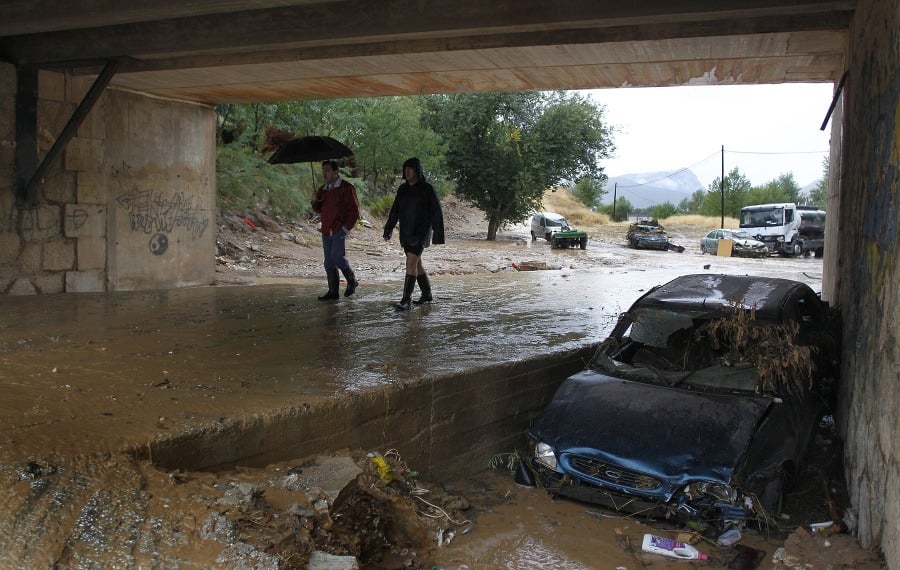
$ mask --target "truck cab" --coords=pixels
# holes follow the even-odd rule
[[[774,203],[742,207],[740,215],[740,228],[767,245],[770,251],[787,256],[795,256],[805,253],[812,252],[821,257],[824,246],[824,226],[825,212],[816,208],[801,206],[791,203]],[[804,226],[804,214],[807,218]]]

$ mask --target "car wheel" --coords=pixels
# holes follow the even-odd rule
[[[822,258],[824,254],[824,252],[823,248],[819,248],[815,250],[814,254],[816,258]]]
[[[551,248],[559,248],[560,246],[558,240],[555,238],[550,238],[551,246]]]
[[[783,510],[784,494],[790,481],[790,474],[783,466],[774,477],[763,488],[758,498],[772,519],[777,519]]]
[[[588,239],[587,237],[583,237],[581,238],[580,239],[580,247],[582,250],[586,250]]]
[[[536,235],[532,230],[531,235],[532,242],[533,241],[537,240]]]

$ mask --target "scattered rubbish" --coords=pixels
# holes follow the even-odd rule
[[[699,551],[691,545],[671,539],[654,535],[648,533],[644,535],[642,546],[643,551],[673,558],[688,560],[708,560],[708,554]]]
[[[735,528],[732,528],[719,536],[716,543],[720,546],[730,546],[740,541],[742,536],[739,530]]]
[[[552,270],[561,270],[562,266],[552,266],[545,262],[541,261],[524,261],[518,264],[513,261],[512,267],[518,271]]]
[[[393,476],[391,467],[380,453],[374,452],[369,454],[369,456],[372,462],[376,467],[379,477],[383,483],[388,484],[393,480]]]
[[[257,229],[257,226],[248,218],[243,218],[243,222],[249,227],[252,229]]]
[[[826,522],[814,523],[810,525],[810,529],[813,534],[824,533],[831,530],[834,524],[831,520]]]

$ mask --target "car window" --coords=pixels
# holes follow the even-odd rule
[[[691,327],[692,319],[687,314],[659,309],[645,309],[635,312],[630,330],[626,334],[634,341],[650,346],[663,348],[667,346],[668,339],[674,332]]]
[[[564,218],[555,219],[551,218],[546,218],[546,227],[562,227],[565,222]]]
[[[717,230],[713,230],[708,233],[706,237],[711,239],[715,239],[716,238]]]

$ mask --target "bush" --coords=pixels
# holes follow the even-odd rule
[[[389,213],[395,197],[394,195],[385,195],[368,206],[373,215],[386,218]]]
[[[217,207],[224,213],[231,213],[244,216],[255,210],[263,210],[271,215],[289,219],[297,219],[305,216],[309,209],[310,199],[318,183],[315,179],[309,164],[277,165],[270,165],[259,155],[247,148],[239,148],[230,145],[217,147],[216,180]]]

